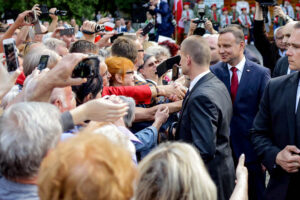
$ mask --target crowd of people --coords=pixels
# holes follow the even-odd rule
[[[201,17],[189,7],[191,3],[185,3],[185,11],[182,16],[183,21],[189,21],[185,38],[180,45],[171,40],[157,41],[160,36],[172,37],[174,30],[167,1],[150,0],[146,19],[156,25],[145,34],[143,29],[133,30],[130,20],[97,16],[97,21],[84,21],[80,28],[75,19],[63,22],[55,13],[56,7],[49,10],[50,22],[29,23],[30,16],[42,14],[39,5],[20,13],[12,24],[1,24],[0,33],[0,196],[0,200],[110,199],[127,200],[131,199],[142,200],[164,199],[173,200],[185,199],[194,200],[256,200],[273,199],[278,200],[295,199],[300,178],[300,111],[299,107],[300,33],[300,24],[295,17],[290,16],[291,10],[286,7],[274,6],[274,15],[284,20],[274,31],[274,42],[267,36],[263,9],[259,3],[247,8],[244,0],[232,5],[231,15],[226,7],[222,8],[223,15],[219,15],[216,4],[211,6],[212,10],[204,10],[208,19],[203,23],[206,32],[203,36],[197,35],[198,23],[193,18]],[[253,11],[251,21],[253,49],[247,45],[245,28],[240,17],[247,14],[249,8]],[[201,0],[195,4],[194,9],[203,8]],[[10,40],[15,51],[10,52],[7,45]],[[10,68],[15,62],[17,69]],[[170,27],[163,25],[170,22]],[[112,21],[116,27],[111,27]]]

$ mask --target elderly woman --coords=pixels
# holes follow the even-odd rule
[[[112,56],[114,57],[107,58],[105,62],[107,64],[108,70],[111,75],[111,80],[110,78],[111,84],[109,85],[116,86],[134,86],[134,65],[132,61],[124,57],[118,57]]]

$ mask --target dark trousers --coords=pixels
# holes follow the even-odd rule
[[[263,200],[263,197],[266,189],[265,184],[266,173],[262,170],[262,167],[260,163],[249,163],[251,164],[246,164],[246,166],[248,170],[248,192],[249,200]]]

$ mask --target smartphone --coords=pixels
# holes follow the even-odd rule
[[[110,38],[111,42],[112,44],[116,38],[117,39],[119,37],[124,35],[124,33],[119,33],[114,35]]]
[[[70,28],[67,28],[60,30],[60,36],[67,35],[75,35],[74,27]]]
[[[25,19],[24,19],[26,23],[32,24],[36,24],[38,22],[38,18],[35,10],[31,11],[30,14],[29,12],[27,16],[25,16]]]
[[[16,43],[14,38],[11,38],[3,40],[3,46],[6,59],[7,67],[7,71],[10,72],[17,70],[17,68],[19,68],[18,54],[17,52]]]
[[[39,63],[37,67],[40,71],[44,70],[47,66],[47,64],[49,59],[49,55],[42,55],[40,59]]]
[[[97,70],[99,67],[100,61],[98,57],[96,56],[91,56],[89,57],[84,59],[80,62],[77,65],[74,69],[72,74],[72,78],[90,78],[96,75],[97,71]]]
[[[169,70],[173,68],[174,64],[175,64],[179,65],[181,57],[179,56],[181,55],[177,55],[177,56],[172,57],[162,62],[162,63],[157,66],[157,71],[158,77],[160,77],[164,74]]]
[[[143,29],[143,32],[141,34],[144,36],[148,34],[154,26],[152,23],[148,23]]]
[[[174,64],[172,70],[172,81],[174,81],[178,79],[179,75],[179,66],[176,64]]]

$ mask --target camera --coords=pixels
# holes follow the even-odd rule
[[[198,24],[197,27],[194,32],[194,35],[198,35],[202,36],[204,35],[206,31],[205,29],[205,25],[206,19],[203,19],[203,16],[202,19],[199,19],[193,20],[193,24],[194,23]]]
[[[65,16],[67,15],[67,11],[63,10],[57,10],[53,13],[49,13],[49,11],[47,5],[41,5],[39,6],[41,13],[42,11],[41,16],[45,17],[49,15],[49,14],[53,14],[57,16]]]
[[[104,32],[105,30],[105,25],[103,24],[96,24],[95,28],[95,32]]]

